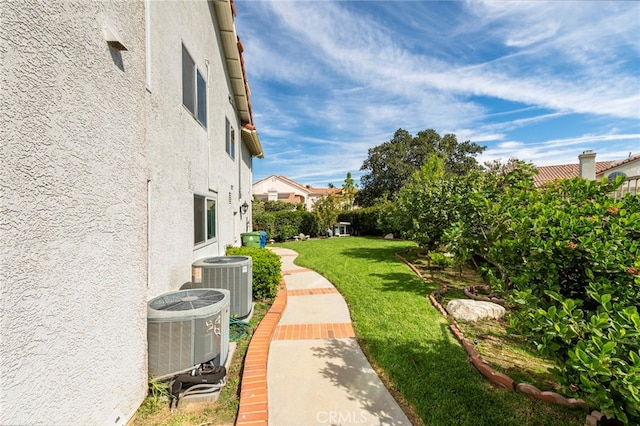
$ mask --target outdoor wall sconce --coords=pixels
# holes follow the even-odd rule
[[[244,215],[245,214],[248,212],[249,206],[245,201],[240,207],[240,213]]]

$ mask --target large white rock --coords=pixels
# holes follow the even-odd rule
[[[474,322],[484,318],[492,318],[497,319],[501,318],[505,315],[506,311],[504,307],[495,303],[484,301],[480,301],[468,299],[455,299],[448,302],[446,308],[447,312],[457,320],[470,321]]]
[[[384,239],[386,239],[390,240],[394,239],[394,235],[391,233],[390,233],[386,235],[385,234]]]

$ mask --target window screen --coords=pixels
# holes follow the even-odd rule
[[[205,198],[200,196],[195,195],[194,198],[194,244],[198,244],[206,241],[206,236],[205,209]]]
[[[183,104],[188,110],[195,114],[195,86],[194,82],[195,70],[195,64],[184,45],[182,47],[182,74],[183,96]]]
[[[205,127],[207,126],[207,111],[206,88],[206,83],[201,73],[198,70],[197,75],[197,118],[200,123]]]

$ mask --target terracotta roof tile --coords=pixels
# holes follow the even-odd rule
[[[537,169],[539,174],[534,177],[534,182],[535,186],[542,186],[545,182],[549,182],[558,179],[565,179],[579,176],[579,163],[574,164],[555,165],[547,166],[538,166]],[[596,162],[596,175],[602,173],[613,165],[617,161],[605,161],[601,162]]]
[[[314,195],[324,195],[337,194],[341,192],[341,188],[309,188],[310,193]]]

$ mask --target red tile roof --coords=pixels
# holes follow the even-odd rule
[[[542,186],[545,182],[549,182],[558,179],[565,179],[579,176],[579,163],[574,164],[570,164],[546,166],[538,166],[537,169],[539,174],[534,177],[534,182],[536,186]],[[601,173],[612,167],[618,161],[604,161],[600,162],[596,162],[596,175]]]

